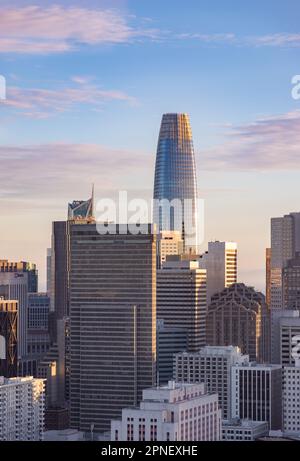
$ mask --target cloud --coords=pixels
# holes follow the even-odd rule
[[[118,11],[111,9],[90,9],[82,7],[65,7],[57,5],[49,7],[31,6],[15,8],[4,7],[0,8],[0,52],[30,53],[41,54],[64,52],[76,49],[80,44],[91,45],[125,43],[139,37],[155,38],[157,33],[154,29],[142,29],[132,27],[128,23],[128,18]]]
[[[264,171],[273,170],[300,170],[300,109],[280,115],[267,117],[259,119],[252,123],[238,126],[233,126],[226,131],[225,142],[212,148],[199,152],[199,160],[202,168],[208,170],[237,171],[251,171],[260,170]]]
[[[7,107],[18,111],[24,116],[36,118],[45,118],[58,113],[62,113],[83,105],[88,105],[96,109],[101,109],[106,101],[123,101],[133,105],[137,104],[136,99],[119,90],[105,90],[95,85],[88,84],[85,77],[74,77],[73,79],[77,84],[76,86],[57,89],[25,88],[11,87],[7,88],[7,99],[1,103]]]
[[[256,37],[249,37],[248,40],[249,44],[252,44],[257,46],[282,47],[300,47],[300,33],[294,33],[296,34],[288,33],[276,33],[274,34],[267,35]]]
[[[21,210],[24,205],[32,207],[46,205],[53,208],[65,205],[67,199],[73,198],[81,198],[81,194],[86,194],[93,182],[100,191],[122,188],[128,188],[134,176],[136,185],[140,182],[142,187],[146,184],[149,168],[152,168],[152,156],[138,152],[109,148],[95,144],[75,144],[58,142],[47,144],[16,146],[0,146],[0,202],[2,211],[14,213]]]

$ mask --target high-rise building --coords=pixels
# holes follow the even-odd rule
[[[175,255],[181,255],[183,252],[183,242],[181,234],[179,231],[162,231],[157,238],[157,268],[161,268],[163,263],[165,262],[168,256]]]
[[[168,385],[154,388],[146,389],[143,392],[143,399],[138,408],[124,408],[122,411],[122,421],[111,421],[111,441],[163,441],[219,441],[221,438],[221,412],[218,406],[218,399],[217,394],[206,393],[204,384],[196,384],[176,383],[173,381],[169,381]]]
[[[26,351],[28,330],[28,293],[37,292],[38,277],[36,265],[28,262],[12,262],[5,260],[0,260],[0,296],[6,299],[18,300],[18,352],[19,358],[23,359],[26,355]]]
[[[163,115],[160,130],[158,142],[155,171],[154,192],[154,212],[153,221],[158,225],[159,231],[179,231],[183,237],[184,247],[186,252],[197,252],[198,245],[197,236],[198,225],[197,206],[197,193],[196,170],[191,128],[188,115],[184,114],[168,113]]]
[[[17,338],[17,328],[18,308],[17,301],[0,299],[0,339],[2,347],[0,345],[0,376],[3,376],[7,378],[17,376],[18,362],[18,358],[17,349],[18,345]]]
[[[297,358],[294,366],[283,366],[283,401],[282,403],[283,407],[283,431],[289,433],[300,433],[300,362]]]
[[[236,365],[232,367],[232,397],[231,401],[232,407],[232,417],[234,418],[268,422],[270,430],[277,430],[281,429],[282,410],[282,369],[281,365],[267,365],[252,363],[242,365]]]
[[[169,381],[173,379],[173,355],[179,352],[187,350],[187,332],[185,329],[178,327],[165,327],[163,319],[158,319],[157,322],[157,382],[160,384],[165,384]]]
[[[34,357],[38,360],[41,360],[48,350],[50,346],[49,327],[49,321],[50,299],[47,293],[42,293],[30,293],[28,296],[28,326],[27,343],[26,354],[32,358]]]
[[[46,278],[47,276],[46,283],[46,290],[48,295],[50,296],[51,294],[51,284],[52,276],[51,272],[52,268],[52,264],[51,260],[52,252],[51,248],[47,248],[46,263]]]
[[[295,258],[288,260],[285,266],[282,271],[282,290],[283,304],[283,308],[291,310],[293,309],[300,310],[300,253],[297,253]]]
[[[208,251],[200,256],[199,263],[201,268],[206,269],[207,273],[207,304],[210,304],[212,296],[217,293],[237,282],[237,244],[234,242],[222,242],[216,241],[208,243]]]
[[[44,381],[40,379],[36,379],[32,377],[17,378],[17,377],[7,379],[0,376],[0,441],[40,441],[43,439],[44,423]]]
[[[68,204],[68,220],[82,220],[82,219],[86,220],[91,219],[93,222],[94,218],[94,190],[92,193],[92,197],[89,199],[85,201],[81,200],[75,200],[71,203]]]
[[[270,286],[266,291],[270,290],[271,296],[271,309],[283,309],[283,295],[282,272],[283,269],[289,260],[295,258],[297,252],[300,252],[300,213],[291,213],[285,216],[271,219],[271,263]]]
[[[271,302],[271,255],[272,253],[271,248],[267,248],[266,251],[265,255],[266,257],[266,301],[268,308],[270,308]]]
[[[111,419],[120,417],[122,408],[138,404],[142,397],[142,390],[155,384],[156,352],[156,239],[149,223],[147,233],[131,234],[127,225],[117,225],[114,233],[103,234],[98,233],[96,224],[71,223],[70,228],[70,421],[71,427],[89,432],[93,423],[95,434],[109,429]]]
[[[251,361],[269,362],[270,343],[270,326],[269,313],[265,302],[265,298],[263,294],[254,290],[252,287],[248,287],[242,283],[238,283],[226,288],[221,292],[212,296],[211,303],[208,307],[206,322],[206,337],[207,345],[224,346],[234,345],[240,347],[243,354],[248,354]]]
[[[231,420],[231,378],[232,380],[231,370],[232,366],[239,364],[244,364],[249,363],[249,357],[241,354],[239,347],[227,346],[222,347],[212,346],[207,346],[194,353],[189,353],[185,352],[179,353],[174,356],[174,379],[176,382],[199,383],[204,383],[208,393],[218,393],[219,405],[222,411],[222,419],[227,420]]]
[[[291,354],[291,350],[294,344],[293,344],[292,340],[295,336],[300,335],[300,311],[296,310],[280,309],[273,309],[271,312],[271,362],[275,364],[290,365],[295,364]]]
[[[168,260],[163,265],[162,269],[157,271],[157,319],[163,319],[165,327],[179,328],[184,329],[187,333],[187,351],[192,352],[197,351],[205,345],[205,329],[206,307],[206,270],[200,269],[197,261],[182,260],[178,258],[178,260]]]

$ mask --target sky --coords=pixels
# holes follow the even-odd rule
[[[300,3],[296,0],[253,0],[247,3],[236,0],[162,0],[32,1],[0,1],[0,74],[6,78],[6,100],[0,100],[0,259],[33,261],[38,265],[41,291],[45,289],[46,250],[51,241],[51,222],[66,219],[67,203],[75,199],[88,199],[94,182],[96,199],[104,198],[113,190],[128,190],[137,194],[152,193],[157,138],[162,114],[168,112],[185,112],[190,115],[196,158],[199,195],[205,202],[203,252],[210,240],[237,241],[239,250],[239,280],[264,291],[265,285],[265,248],[269,245],[270,217],[300,210],[299,195],[300,161],[300,100],[292,97],[292,77],[300,74]]]

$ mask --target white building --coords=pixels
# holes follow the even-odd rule
[[[200,268],[207,270],[207,303],[209,304],[212,296],[215,294],[220,292],[224,289],[237,282],[237,243],[233,242],[222,242],[217,241],[208,243],[208,251],[201,256],[199,260]]]
[[[222,423],[222,441],[253,441],[260,437],[267,436],[269,434],[268,423],[266,422],[260,422],[248,420],[238,420],[230,422],[224,420]]]
[[[44,427],[44,403],[45,397],[44,384],[44,380],[31,377],[21,378],[8,378],[0,377],[0,441],[37,441],[42,440]]]
[[[240,364],[245,364],[249,362],[249,356],[243,355],[238,347],[230,346],[205,346],[195,353],[189,353],[185,352],[174,354],[174,362],[173,377],[178,382],[183,382],[196,383],[203,382],[207,391],[211,393],[217,393],[219,398],[219,402],[222,412],[222,419],[231,419],[231,369],[233,365]]]
[[[283,368],[283,429],[284,433],[300,433],[300,363],[299,358],[296,362],[295,366],[287,366]]]
[[[177,231],[163,231],[158,235],[157,242],[157,251],[158,267],[160,268],[167,258],[167,256],[174,255],[181,255],[183,252],[183,240],[181,234],[181,232]]]
[[[271,360],[273,364],[292,365],[295,363],[291,353],[291,350],[294,345],[292,340],[294,336],[300,335],[300,310],[280,309],[271,309]]]
[[[111,441],[216,441],[221,439],[221,411],[218,405],[218,398],[217,394],[207,394],[204,388],[204,384],[180,384],[173,381],[169,381],[168,385],[160,387],[147,389],[143,390],[143,399],[140,403],[140,408],[127,408],[122,410],[122,421],[111,421]]]
[[[281,365],[258,364],[253,362],[246,365],[236,365],[232,367],[232,393],[231,397],[232,413],[232,418],[237,419],[247,419],[255,421],[268,422],[271,430],[281,429],[282,423],[282,369]]]
[[[205,336],[206,324],[206,270],[200,269],[198,261],[182,260],[178,259],[176,260],[167,260],[163,265],[162,269],[157,271],[157,289],[156,293],[157,307],[157,319],[163,319],[165,328],[179,328],[184,329],[187,333],[187,351],[192,352],[197,351],[205,345],[206,340]]]

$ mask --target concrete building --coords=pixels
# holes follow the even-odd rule
[[[232,376],[231,369],[233,365],[240,364],[245,364],[249,362],[249,357],[241,354],[239,347],[227,346],[220,347],[216,346],[206,346],[195,353],[189,353],[185,352],[179,353],[174,356],[174,378],[176,382],[201,383],[205,383],[205,389],[210,393],[218,393],[219,405],[222,411],[222,418],[225,420],[231,420],[231,382]]]
[[[213,296],[207,312],[206,323],[206,341],[207,345],[225,346],[230,345],[238,346],[241,350],[243,354],[249,355],[251,361],[269,362],[270,343],[270,325],[269,312],[266,304],[264,295],[256,291],[252,287],[248,287],[242,283],[238,283],[226,288],[220,293]]]
[[[217,441],[221,439],[221,412],[218,406],[218,398],[216,394],[209,394],[205,392],[204,384],[181,384],[170,381],[168,385],[156,388],[145,389],[143,392],[143,399],[138,408],[126,408],[122,410],[122,421],[111,421],[111,441],[117,441]]]
[[[283,304],[283,308],[293,310],[300,310],[300,253],[296,253],[296,257],[292,259],[288,260],[285,266],[282,271],[282,282]]]
[[[110,420],[121,415],[122,408],[138,404],[142,397],[142,390],[156,383],[156,239],[150,224],[143,227],[143,233],[133,235],[127,225],[114,225],[110,233],[102,234],[96,224],[71,223],[70,229],[70,427],[89,433],[92,423],[96,434],[110,429]]]
[[[283,367],[283,431],[286,433],[291,433],[300,434],[300,361],[298,357],[294,366],[287,366]]]
[[[173,378],[173,355],[179,352],[185,351],[187,348],[187,333],[184,329],[176,327],[165,327],[163,320],[157,320],[157,380],[159,384],[165,384]]]
[[[28,296],[28,326],[27,343],[26,354],[29,356],[38,360],[42,359],[50,347],[49,324],[50,298],[46,293],[30,293]]]
[[[266,365],[251,363],[247,365],[236,365],[232,367],[232,394],[231,398],[232,412],[233,419],[247,419],[255,421],[268,422],[270,430],[274,430],[281,429],[282,417],[282,367],[279,365]]]
[[[163,231],[158,234],[157,239],[157,268],[161,268],[166,261],[168,256],[175,255],[179,255],[183,254],[184,249],[183,247],[184,243],[181,234],[181,232],[177,231]]]
[[[237,420],[233,421],[222,421],[222,441],[253,441],[261,437],[268,436],[269,432],[269,426],[267,422],[262,422],[247,420]]]
[[[84,433],[76,430],[77,429],[65,429],[63,430],[48,430],[44,432],[44,441],[47,442],[53,441],[58,442],[64,442],[68,441],[72,442],[77,441],[84,441]]]
[[[26,352],[28,328],[28,293],[37,292],[38,275],[35,264],[27,262],[13,262],[6,260],[0,260],[0,296],[8,300],[18,300],[18,354],[21,359],[26,356]]]
[[[271,219],[271,264],[270,287],[267,287],[267,291],[270,290],[271,296],[271,309],[282,309],[284,305],[283,294],[283,282],[282,278],[283,270],[286,266],[289,260],[293,259],[300,250],[300,213],[291,213],[282,217],[280,217]]]
[[[0,347],[0,376],[3,376],[7,378],[17,376],[18,362],[18,355],[17,351],[18,347],[17,322],[18,316],[18,302],[11,300],[4,300],[0,298],[0,339],[2,347]]]
[[[292,340],[294,336],[300,335],[300,311],[296,310],[282,309],[273,309],[271,312],[271,362],[275,364],[285,364],[283,365],[295,364],[291,354],[291,348],[293,347]]]
[[[217,293],[237,282],[237,244],[234,242],[222,242],[217,241],[208,243],[208,251],[201,256],[199,260],[199,267],[207,271],[207,304],[210,304],[212,296]]]
[[[13,378],[7,379],[0,376],[0,441],[39,441],[43,439],[44,421],[44,381],[33,377],[19,378]]]
[[[206,271],[199,268],[199,264],[197,261],[183,260],[179,258],[176,260],[171,259],[164,263],[162,269],[157,271],[157,319],[163,319],[165,327],[178,328],[184,329],[187,333],[188,339],[187,350],[191,352],[196,351],[205,345],[206,292]]]

